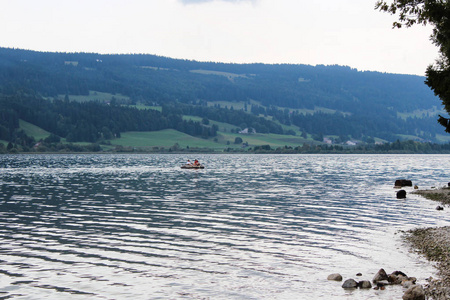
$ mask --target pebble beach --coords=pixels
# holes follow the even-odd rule
[[[429,278],[428,283],[424,288],[427,299],[450,299],[450,225],[444,227],[418,228],[407,232],[405,237],[414,249],[431,261],[436,263],[436,267],[440,278]],[[418,190],[414,192],[428,199],[436,201],[438,205],[437,208],[450,209],[450,188],[444,186],[443,188],[427,190]]]

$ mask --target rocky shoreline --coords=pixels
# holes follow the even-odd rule
[[[438,279],[429,278],[428,283],[424,286],[425,294],[427,299],[450,299],[450,225],[445,227],[427,228],[419,228],[406,232],[405,236],[405,240],[409,242],[413,248],[423,255],[429,260],[435,262],[440,278]],[[425,198],[439,202],[442,206],[438,206],[437,209],[443,209],[444,206],[450,206],[450,188],[445,187],[441,188],[428,190],[417,190],[411,193],[422,195]]]
[[[412,248],[430,261],[435,262],[435,266],[438,271],[439,278],[428,278],[426,285],[416,284],[416,277],[409,277],[401,271],[396,271],[389,275],[382,269],[376,274],[371,282],[366,280],[359,282],[351,278],[344,281],[342,288],[347,289],[368,289],[372,288],[372,283],[375,285],[374,289],[384,289],[388,285],[402,285],[406,290],[402,298],[403,300],[423,300],[427,299],[442,300],[450,299],[450,225],[444,227],[418,228],[404,232],[403,238]],[[412,194],[418,194],[428,199],[439,202],[436,210],[444,210],[444,207],[450,208],[450,182],[447,187],[437,188],[433,188],[429,190],[419,190],[416,185]],[[395,188],[400,188],[403,186],[413,186],[409,180],[397,180]],[[344,280],[340,274],[336,273],[328,276],[327,280],[340,281]],[[400,198],[397,191],[397,199],[406,198],[406,190],[399,190],[405,193]],[[359,272],[356,276],[360,276]]]
[[[426,198],[432,200],[439,202],[443,205],[450,205],[450,187],[443,187],[441,188],[425,190],[416,190],[412,193],[421,195]]]

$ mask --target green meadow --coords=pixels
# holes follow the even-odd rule
[[[156,147],[170,148],[177,144],[180,149],[188,148],[205,148],[220,151],[227,148],[242,148],[242,144],[234,144],[236,137],[241,137],[244,143],[248,143],[249,147],[264,145],[269,145],[272,147],[276,147],[293,146],[291,147],[301,146],[306,140],[300,137],[271,134],[258,134],[246,135],[242,134],[218,132],[217,137],[210,139],[204,139],[190,136],[172,129],[150,132],[128,132],[122,133],[120,139],[111,140],[111,145],[116,146],[133,147],[146,149],[150,149]]]
[[[399,112],[398,111],[397,116],[405,120],[408,118],[421,118],[431,116],[436,116],[440,114],[444,114],[446,113],[442,110],[444,109],[439,109],[435,106],[434,105],[431,109],[425,110],[415,110],[411,112],[405,112],[401,113]]]
[[[269,145],[273,148],[288,146],[293,147],[302,146],[305,142],[314,143],[311,138],[305,139],[299,136],[301,133],[296,126],[288,126],[280,124],[285,130],[293,130],[297,136],[288,135],[268,134],[242,134],[236,133],[237,126],[225,123],[210,120],[209,126],[218,125],[217,137],[205,139],[188,135],[172,129],[150,132],[127,132],[121,133],[121,138],[115,139],[108,141],[108,145],[102,145],[103,150],[111,150],[118,146],[138,148],[144,150],[156,151],[159,149],[179,148],[177,149],[209,149],[213,151],[222,151],[227,148],[238,149],[242,149],[244,143],[246,147],[252,147],[264,145]],[[34,137],[36,141],[44,139],[51,134],[41,128],[20,119],[20,127],[24,130],[27,135]],[[78,101],[91,101],[95,99],[102,101],[110,100],[111,94],[97,92],[92,94],[89,98],[79,97]],[[221,105],[235,105],[237,110],[244,108],[244,102],[240,103],[223,102]],[[202,121],[201,117],[185,115],[183,119],[198,122]],[[160,110],[162,107],[157,107],[141,105],[134,105],[139,109],[153,109]],[[235,144],[235,140],[239,137],[243,140],[243,144]],[[74,143],[84,145],[89,143]],[[63,138],[61,142],[66,142]]]
[[[68,95],[69,99],[72,101],[82,102],[93,101],[97,101],[105,103],[109,102],[115,99],[118,101],[123,101],[127,102],[130,101],[130,97],[119,94],[114,94],[95,91],[89,91],[89,95]],[[58,95],[58,99],[65,99],[66,95]]]
[[[122,133],[120,139],[111,140],[111,145],[145,148],[161,147],[168,148],[173,146],[177,143],[180,148],[185,148],[189,146],[191,148],[218,148],[223,147],[211,140],[207,140],[191,136],[172,129],[166,129],[166,130],[147,132],[128,132]]]
[[[297,136],[293,136],[273,134],[251,134],[249,135],[245,134],[227,133],[223,133],[218,133],[219,142],[226,144],[229,142],[232,146],[237,136],[243,139],[243,143],[248,143],[249,147],[259,146],[264,145],[269,145],[274,148],[288,146],[295,147],[303,145],[303,143],[307,142],[311,142],[311,140],[308,141],[302,138]],[[241,145],[235,145],[235,147],[241,147]]]
[[[19,125],[22,130],[29,136],[33,137],[37,141],[47,138],[50,134],[49,132],[39,127],[25,121],[21,120],[19,120]]]
[[[187,148],[199,148],[210,149],[216,151],[221,151],[227,148],[242,148],[242,144],[234,144],[235,140],[238,136],[250,147],[265,145],[269,145],[272,147],[279,147],[290,146],[294,147],[299,146],[306,142],[311,142],[311,140],[305,140],[299,136],[295,136],[271,134],[246,134],[232,133],[237,127],[233,125],[214,121],[210,121],[210,125],[216,124],[219,128],[216,138],[205,139],[188,135],[172,129],[150,132],[125,132],[121,134],[121,138],[110,140],[111,146],[101,146],[106,149],[114,148],[114,146],[133,147],[145,149],[162,148],[171,148],[177,144],[180,149]],[[28,135],[34,137],[36,141],[47,138],[50,134],[48,131],[20,119],[20,127]],[[185,120],[201,121],[201,117],[189,116],[183,116]],[[90,143],[76,143],[74,144],[86,145]],[[6,145],[6,141],[0,141]]]

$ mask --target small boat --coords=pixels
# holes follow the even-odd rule
[[[180,167],[183,169],[202,169],[206,168],[204,166],[200,164],[201,165],[192,165],[186,164]]]

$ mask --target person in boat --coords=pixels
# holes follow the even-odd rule
[[[199,166],[200,164],[198,160],[196,159],[194,162],[194,166]]]
[[[191,166],[192,166],[192,162],[188,159],[186,163],[186,165]]]

